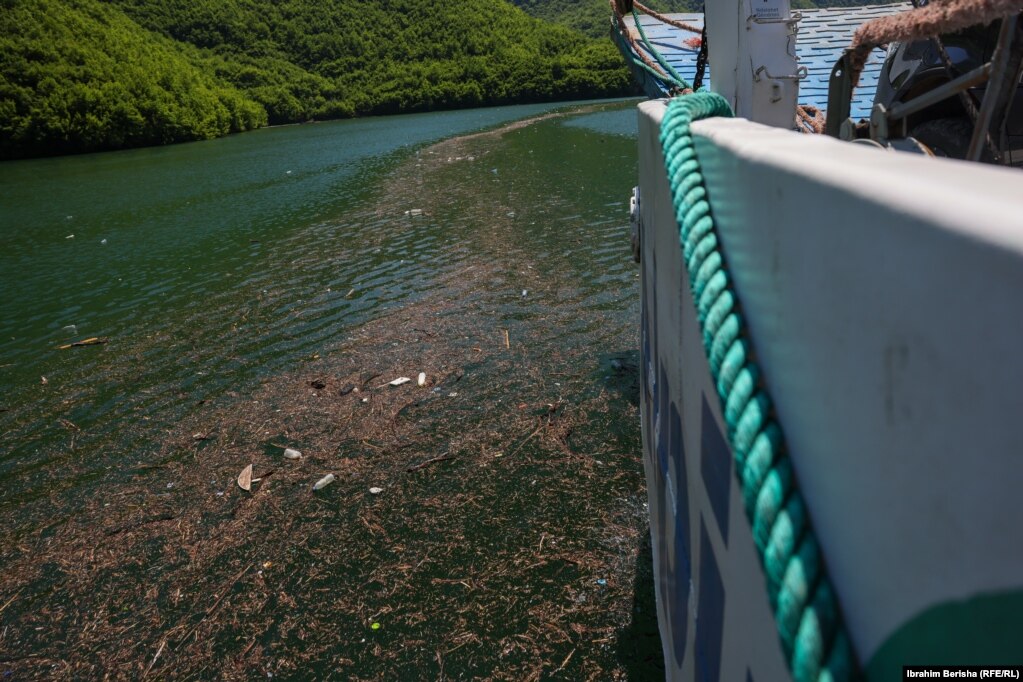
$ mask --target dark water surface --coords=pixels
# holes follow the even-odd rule
[[[627,195],[636,178],[634,105],[611,103],[576,108],[518,107],[274,128],[206,143],[0,165],[0,505],[6,525],[0,535],[0,673],[17,679],[91,676],[249,679],[257,675],[301,679],[643,679],[659,675],[643,561],[644,509],[635,400],[636,271],[628,254]],[[267,482],[244,494],[231,481],[252,458]],[[314,497],[307,486],[325,472],[338,472],[339,484]],[[281,466],[283,444],[302,446],[305,459]],[[104,345],[58,350],[57,346],[90,337],[106,337]],[[394,374],[413,378],[405,388],[382,387]],[[258,588],[266,594],[258,607],[243,601]],[[268,588],[268,575],[280,568],[281,583]],[[427,387],[414,386],[420,369],[429,375]],[[539,120],[478,134],[532,116]],[[374,483],[386,489],[378,498],[364,492]]]

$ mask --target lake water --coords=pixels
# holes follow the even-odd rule
[[[515,107],[280,127],[198,144],[0,164],[0,506],[0,674],[67,678],[158,674],[162,677],[409,679],[644,678],[661,674],[644,560],[645,512],[635,401],[636,271],[628,247],[627,197],[636,177],[634,103]],[[233,479],[248,462],[262,481],[243,493]],[[338,483],[314,494],[309,485],[329,471]],[[282,460],[285,445],[303,450],[303,460]],[[94,336],[105,344],[58,348]]]

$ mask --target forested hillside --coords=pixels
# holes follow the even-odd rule
[[[461,0],[457,4],[425,0],[13,0],[0,0],[0,158],[68,153],[207,138],[271,123],[491,104],[621,95],[632,91],[631,81],[611,41],[588,38],[576,30],[540,23],[503,0]]]

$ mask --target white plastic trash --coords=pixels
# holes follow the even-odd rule
[[[320,490],[331,484],[335,480],[335,476],[332,474],[328,474],[322,478],[314,484],[313,489],[315,491]]]

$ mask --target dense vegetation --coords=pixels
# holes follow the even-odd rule
[[[0,157],[68,153],[207,138],[271,123],[491,104],[618,95],[632,91],[630,79],[610,41],[592,39],[566,27],[546,25],[501,0],[461,0],[457,4],[423,0],[0,0]]]
[[[519,102],[622,95],[632,92],[632,82],[608,36],[610,11],[606,0],[460,0],[456,3],[411,0],[0,0],[0,158],[81,152],[209,138],[264,125],[342,117]],[[693,11],[702,8],[702,0],[650,0],[650,5],[663,11]],[[793,0],[793,6],[864,4],[867,0]]]
[[[121,13],[99,2],[75,4],[46,0],[17,1],[0,0],[0,152],[4,157],[21,152],[45,151],[56,153],[169,142],[212,137],[265,124],[268,118],[262,108],[232,87],[206,72],[189,53],[171,41],[142,30]]]

